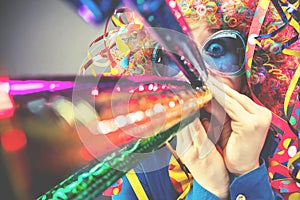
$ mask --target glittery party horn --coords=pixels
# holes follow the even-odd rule
[[[170,56],[191,83],[192,87],[201,87],[207,78],[207,71],[204,62],[195,42],[194,41],[178,5],[175,0],[123,0],[124,4],[139,13],[140,18],[143,23],[156,40],[158,40],[164,48],[166,48],[176,56],[170,55]]]
[[[92,120],[80,120],[81,125],[90,128],[89,134],[79,135],[85,145],[89,149],[97,145],[99,149],[105,146],[104,141],[110,145],[111,151],[105,153],[108,155],[100,161],[94,160],[85,167],[72,175],[43,195],[38,199],[94,199],[105,191],[110,186],[129,171],[131,169],[136,166],[139,161],[157,149],[176,134],[180,130],[199,116],[199,108],[203,107],[211,99],[211,95],[208,90],[196,90],[191,88],[189,83],[182,81],[169,78],[140,76],[136,77],[77,77],[73,89],[73,105],[79,110],[78,115],[90,117],[83,105],[94,105],[95,111],[99,116]],[[88,127],[96,125],[94,128]]]
[[[8,93],[13,97],[16,107],[30,110],[35,113],[43,104],[52,108],[70,123],[65,114],[72,106],[79,110],[73,114],[82,126],[90,127],[89,138],[80,135],[89,150],[91,138],[98,144],[98,148],[103,148],[105,144],[99,142],[106,141],[111,151],[101,153],[110,154],[101,161],[95,160],[65,180],[38,199],[94,199],[132,168],[150,152],[155,150],[176,134],[179,130],[199,116],[198,110],[212,98],[208,91],[192,89],[188,83],[170,78],[152,77],[87,77],[64,76],[60,77],[15,78],[6,82]],[[93,120],[86,108],[92,106],[98,116]],[[96,125],[96,130],[89,126]]]

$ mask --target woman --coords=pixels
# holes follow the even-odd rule
[[[276,176],[276,170],[270,170],[279,165],[273,163],[279,163],[288,160],[273,160],[283,147],[287,148],[292,147],[293,143],[287,142],[281,147],[280,136],[268,132],[272,118],[271,112],[264,107],[256,104],[248,97],[242,94],[246,85],[246,77],[250,82],[250,91],[254,93],[255,101],[260,102],[279,116],[283,116],[283,99],[299,63],[299,59],[287,52],[281,50],[289,45],[297,49],[299,44],[296,38],[297,34],[296,25],[290,25],[276,9],[280,8],[277,4],[268,6],[268,1],[262,1],[258,7],[268,10],[265,18],[259,19],[262,26],[260,34],[264,36],[257,38],[259,44],[256,49],[252,62],[246,60],[246,66],[252,65],[251,76],[245,75],[244,70],[245,59],[248,55],[242,37],[248,37],[252,21],[257,18],[255,13],[259,2],[250,0],[224,1],[215,1],[178,1],[178,5],[182,8],[185,18],[191,28],[194,39],[202,47],[201,52],[207,65],[210,76],[207,83],[214,96],[215,100],[203,110],[204,114],[201,118],[182,130],[177,136],[177,145],[173,139],[170,146],[174,147],[184,163],[170,161],[170,165],[155,171],[148,171],[149,165],[156,166],[164,160],[169,161],[172,154],[166,149],[151,155],[140,163],[135,169],[136,174],[128,174],[123,179],[123,187],[121,193],[113,197],[113,199],[184,199],[246,199],[253,199],[298,198],[299,190],[296,183],[297,179],[292,170],[290,177],[285,177],[290,181],[287,185],[291,186],[287,191],[276,182],[275,178],[282,178],[282,176]],[[182,181],[177,181],[174,175],[179,163],[184,172]],[[142,63],[150,66],[154,62],[151,58],[152,52],[140,50],[150,62]],[[140,66],[133,62],[123,73],[132,74],[134,66]],[[296,96],[300,88],[296,88],[290,95],[290,100]],[[296,156],[297,151],[288,155],[291,159]],[[268,179],[274,180],[271,187]],[[189,171],[194,179],[190,178]],[[280,134],[283,138],[286,134]],[[269,175],[267,169],[269,165]],[[298,140],[293,138],[294,142]],[[222,115],[225,111],[226,115]]]
[[[259,155],[264,143],[271,120],[271,112],[267,109],[257,105],[247,97],[235,91],[241,91],[243,81],[242,64],[239,58],[244,53],[238,53],[239,49],[245,47],[242,36],[239,32],[231,30],[221,30],[216,32],[207,25],[202,24],[198,29],[193,32],[197,38],[197,32],[202,33],[198,40],[202,47],[202,54],[206,61],[209,62],[211,67],[210,74],[224,83],[209,78],[209,87],[218,103],[212,101],[213,105],[207,105],[205,109],[207,111],[202,122],[198,119],[192,124],[182,130],[177,136],[177,153],[182,159],[185,165],[194,178],[193,186],[187,195],[187,199],[227,199],[231,194],[231,199],[236,199],[240,194],[255,199],[273,199],[273,194],[268,179],[267,171],[263,159],[259,164]],[[164,153],[154,154],[150,156],[139,164],[135,170],[148,199],[177,199],[180,192],[174,191],[172,183],[169,178],[171,171],[168,166],[159,170],[140,174],[139,172],[144,172],[149,171],[149,165],[155,163],[160,163],[165,159],[170,159],[170,154],[167,149]],[[146,198],[138,195],[129,187],[130,173],[124,180],[122,191],[119,195],[114,196],[113,199],[134,199],[137,197],[141,199]],[[220,133],[220,129],[209,130],[210,119],[214,119],[214,127],[218,126],[223,128],[222,137],[219,142],[221,147],[225,150],[221,154],[211,141],[207,139],[207,134],[210,139],[213,134],[218,140]],[[222,106],[228,115],[224,123]],[[230,175],[230,174],[237,177],[231,185]],[[224,66],[222,69],[216,66]],[[263,191],[261,194],[257,191]],[[247,183],[242,186],[243,182]],[[209,131],[206,135],[206,130]]]

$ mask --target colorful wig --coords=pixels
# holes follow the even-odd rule
[[[300,41],[298,38],[299,24],[290,22],[295,21],[293,14],[289,14],[293,8],[297,8],[299,3],[293,6],[290,4],[285,7],[279,6],[275,7],[271,2],[269,7],[267,1],[261,1],[260,6],[264,7],[268,6],[266,16],[260,16],[261,27],[259,35],[255,38],[248,38],[257,44],[255,50],[251,64],[248,70],[250,88],[262,104],[278,115],[284,117],[283,106],[286,95],[292,79],[299,65],[300,60],[299,56],[300,46]],[[231,29],[238,30],[246,36],[248,36],[253,19],[257,12],[258,0],[194,0],[177,0],[178,4],[183,12],[185,18],[191,29],[201,26],[201,22],[204,20],[213,27],[220,29]],[[297,95],[299,92],[299,86],[295,86],[290,98],[290,104],[295,106]],[[291,123],[295,125],[296,119],[290,119]],[[278,10],[283,9],[281,14]]]

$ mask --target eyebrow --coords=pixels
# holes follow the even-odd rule
[[[224,29],[218,28],[209,28],[209,30],[208,28],[209,32],[214,33],[218,31],[219,31]]]
[[[205,43],[209,41],[208,40],[211,36],[213,34],[221,30],[224,30],[220,28],[207,28],[208,31],[211,35],[207,36],[209,37],[205,39],[207,40],[202,41],[204,42],[203,43],[202,45],[201,43],[202,47],[201,49],[202,49]]]

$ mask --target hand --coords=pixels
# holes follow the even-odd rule
[[[190,124],[177,134],[177,144],[176,151],[197,182],[204,188],[217,196],[222,199],[226,199],[229,194],[229,176],[222,157],[214,145],[207,137],[206,132],[199,119],[197,119],[192,123]]]
[[[230,88],[230,87],[222,83],[211,77],[208,83],[211,91],[214,97],[224,108],[231,120],[230,124],[232,131],[227,137],[227,141],[223,141],[224,146],[223,155],[226,166],[229,171],[237,176],[244,174],[255,169],[259,166],[259,156],[264,144],[271,121],[272,115],[268,109],[258,105],[246,96]]]

